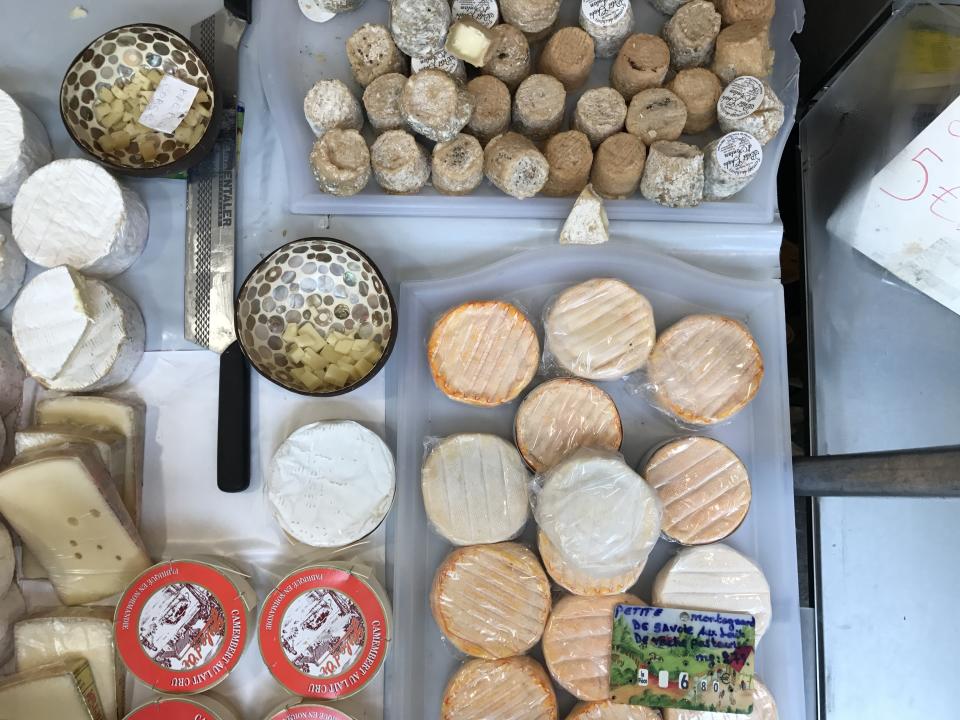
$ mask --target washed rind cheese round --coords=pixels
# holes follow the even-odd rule
[[[528,483],[530,478],[521,458],[514,447],[497,436],[485,434],[458,434],[442,439],[429,453],[424,462],[421,475],[421,484],[427,517],[438,533],[455,545],[469,545],[501,542],[514,538],[523,530],[529,515]]]
[[[667,411],[685,422],[697,425],[709,425],[728,419],[748,404],[759,390],[764,371],[763,360],[756,342],[746,327],[736,320],[718,315],[691,315],[679,321],[661,334],[648,361],[648,379],[657,402]]]
[[[662,568],[655,578],[652,593],[652,602],[655,606],[696,610],[710,610],[752,614],[756,620],[756,638],[758,642],[768,627],[772,616],[770,588],[762,570],[751,560],[725,544],[718,543],[699,547],[688,548],[681,551]]]
[[[199,696],[191,698],[175,698],[158,696],[124,716],[124,720],[239,720],[240,716],[224,703],[211,696]]]
[[[294,539],[314,547],[335,548],[356,542],[374,531],[382,522],[392,506],[396,485],[395,463],[390,450],[379,436],[358,423],[350,421],[328,421],[306,425],[293,432],[277,450],[270,464],[266,480],[267,499],[281,528]]]
[[[702,545],[722,540],[734,532],[744,520],[749,509],[752,495],[750,481],[746,468],[737,456],[723,443],[708,437],[689,437],[672,440],[656,449],[642,467],[642,473],[647,482],[655,489],[663,505],[662,531],[665,537],[685,545]]]
[[[579,703],[571,712],[565,720],[661,720],[661,714],[657,709],[638,705],[628,705],[608,700],[595,702]]]
[[[625,283],[615,279],[603,278],[589,280],[564,290],[552,303],[544,318],[546,349],[561,367],[580,377],[595,380],[610,380],[620,378],[643,367],[653,347],[656,334],[652,307],[645,297]]]
[[[538,547],[542,562],[549,576],[559,585],[575,595],[588,596],[613,595],[626,592],[637,583],[643,569],[643,564],[617,576],[609,577],[595,577],[579,569],[564,559],[541,529],[538,533]]]
[[[491,406],[503,404],[517,397],[533,378],[539,365],[539,342],[534,327],[522,312],[512,304],[501,301],[476,301],[457,306],[449,310],[437,321],[429,338],[427,354],[434,382],[441,391],[452,399],[472,405]]]
[[[545,628],[543,639],[543,653],[548,670],[557,683],[580,700],[599,701],[608,699],[610,692],[610,666],[614,610],[618,604],[645,605],[643,601],[630,593],[599,597],[566,596],[556,603]]]
[[[149,228],[147,210],[136,192],[122,185],[109,173],[96,163],[81,159],[64,159],[51,162],[38,170],[24,182],[13,205],[12,224],[14,237],[23,254],[32,262],[46,268],[67,265],[94,277],[109,278],[126,270],[138,259],[145,246]]]
[[[752,712],[748,714],[721,713],[692,710],[667,708],[663,709],[663,720],[778,720],[778,710],[774,699],[768,688],[754,676],[753,681],[753,687],[754,703]]]
[[[548,675],[537,661],[524,656],[498,660],[472,660],[464,663],[449,681],[443,696],[439,720],[558,720],[557,699]]]
[[[26,259],[15,242],[10,225],[0,217],[0,309],[6,307],[21,289],[25,275],[26,267]]]
[[[0,89],[0,209],[12,206],[21,184],[34,172],[51,161],[53,157],[49,139],[45,129],[40,120],[29,110],[15,101],[9,94]]]
[[[619,450],[623,436],[621,420],[616,404],[606,392],[588,382],[571,378],[558,378],[539,385],[526,396],[517,411],[514,423],[514,435],[518,449],[526,462],[536,472],[544,472],[581,447],[588,447],[615,452]]]
[[[437,570],[430,595],[431,608],[435,621],[447,639],[462,653],[487,659],[498,659],[524,654],[540,641],[551,607],[550,584],[534,553],[515,542],[459,548],[450,553]]]

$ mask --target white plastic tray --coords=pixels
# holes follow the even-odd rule
[[[395,397],[388,396],[388,432],[396,442],[399,479],[397,503],[388,525],[387,575],[394,604],[395,637],[387,668],[385,715],[386,719],[437,718],[444,686],[461,660],[442,638],[430,615],[428,595],[434,572],[451,547],[427,526],[419,480],[424,438],[463,432],[493,432],[509,440],[517,402],[492,409],[474,408],[449,400],[434,387],[426,361],[426,340],[437,316],[452,305],[475,299],[508,298],[524,307],[537,323],[544,302],[564,286],[594,277],[619,277],[641,291],[651,300],[660,331],[688,313],[707,311],[724,313],[747,322],[764,355],[766,374],[756,399],[730,423],[705,432],[725,442],[744,460],[753,478],[753,504],[748,517],[729,542],[762,565],[773,592],[773,621],[758,648],[758,673],[776,696],[782,720],[802,720],[805,712],[800,631],[793,492],[790,449],[782,287],[775,281],[754,282],[731,280],[625,244],[613,243],[600,247],[571,246],[521,253],[474,273],[438,281],[402,284],[399,299],[403,329],[388,370],[387,387],[396,389]],[[622,450],[632,465],[652,446],[681,432],[641,397],[628,395],[622,382],[600,384],[613,396],[622,414],[625,436]],[[636,589],[647,600],[652,578],[677,548],[660,540]],[[521,541],[533,540],[532,522]],[[569,708],[573,699],[563,694],[563,708]]]
[[[263,11],[259,40],[261,81],[285,156],[291,212],[304,214],[401,215],[464,217],[520,217],[559,218],[567,215],[573,199],[539,197],[521,201],[506,196],[486,181],[473,194],[462,197],[441,196],[430,187],[413,196],[386,195],[372,179],[365,191],[347,199],[321,193],[311,173],[308,160],[310,149],[315,139],[302,115],[302,101],[310,87],[321,78],[338,78],[348,83],[359,97],[363,90],[352,80],[344,49],[345,40],[364,22],[387,24],[388,6],[384,0],[367,0],[357,11],[340,15],[325,24],[310,23],[300,12],[294,0],[276,1]],[[672,209],[659,206],[637,195],[633,198],[607,203],[610,219],[770,223],[777,207],[776,175],[779,162],[796,111],[799,59],[789,39],[803,24],[803,0],[779,0],[771,35],[777,58],[771,83],[786,105],[786,121],[779,135],[765,147],[765,157],[759,174],[745,190],[727,201],[707,203],[692,209]],[[665,18],[644,0],[634,0],[637,32],[658,33]],[[596,60],[587,87],[608,86],[611,60]],[[579,5],[578,0],[564,0],[558,26],[577,25]],[[568,117],[581,91],[575,91],[568,100]],[[713,138],[705,135],[692,140],[701,146]]]

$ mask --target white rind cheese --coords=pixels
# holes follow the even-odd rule
[[[438,533],[455,545],[468,545],[500,542],[514,538],[523,530],[529,515],[528,484],[530,477],[519,454],[514,447],[497,436],[485,434],[459,434],[442,439],[429,453],[422,468],[421,481],[425,509],[429,520]]]
[[[19,248],[14,241],[11,226],[0,217],[0,309],[6,307],[16,295],[22,286],[26,269],[26,260]]]
[[[14,648],[14,640],[13,625],[26,613],[26,605],[19,586],[12,583],[5,592],[0,594],[0,667],[12,657]],[[0,711],[4,707],[0,705]]]
[[[356,422],[330,421],[310,424],[295,431],[278,449],[269,467],[266,484],[267,496],[277,520],[284,531],[296,540],[315,547],[341,547],[362,539],[380,525],[391,508],[396,488],[396,475],[393,455],[379,436]]]
[[[103,282],[80,274],[65,267],[57,267],[42,273],[28,283],[14,307],[13,318],[13,335],[18,353],[26,369],[36,380],[49,389],[65,391],[91,391],[109,388],[124,382],[132,373],[141,359],[145,344],[145,329],[139,309],[127,296]]]
[[[32,173],[52,160],[52,153],[49,138],[40,120],[29,110],[16,102],[9,94],[0,89],[0,208],[11,207],[21,185]]]
[[[63,159],[52,162],[31,175],[21,188],[13,205],[12,224],[15,239],[23,253],[32,263],[48,268],[66,264],[93,277],[108,278],[123,272],[135,262],[145,247],[150,222],[145,206],[134,191],[122,185],[107,171],[95,163],[81,159]]]
[[[0,598],[6,593],[13,583],[16,565],[16,559],[12,539],[10,533],[4,524],[0,521]]]
[[[0,419],[4,418],[13,411],[18,410],[22,402],[22,387],[25,376],[24,369],[17,354],[12,336],[4,329],[0,328]]]

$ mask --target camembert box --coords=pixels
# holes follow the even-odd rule
[[[240,720],[238,715],[217,699],[210,697],[197,696],[192,698],[171,698],[159,697],[139,707],[126,716],[123,720]]]
[[[353,720],[352,717],[335,708],[324,705],[317,704],[307,701],[294,704],[286,704],[273,710],[266,716],[265,720]]]

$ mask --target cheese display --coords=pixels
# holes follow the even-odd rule
[[[7,330],[0,328],[0,418],[5,418],[20,407],[22,400],[22,388],[25,375],[24,369],[17,354],[12,336]]]
[[[500,542],[514,538],[523,530],[529,515],[528,485],[529,475],[517,450],[511,445],[497,436],[485,434],[458,434],[440,440],[430,451],[422,465],[421,484],[425,510],[429,521],[438,533],[455,545],[468,545]]]
[[[654,581],[651,600],[654,606],[700,610],[715,610],[752,614],[756,620],[756,635],[758,642],[770,624],[772,613],[770,589],[763,572],[754,562],[727,545],[718,543],[682,550],[661,569]]]
[[[430,595],[430,604],[434,619],[446,638],[460,651],[472,656],[489,659],[505,658],[526,653],[540,640],[551,606],[549,582],[536,556],[524,546],[513,542],[460,548],[451,552],[437,570]]]
[[[206,695],[197,695],[187,698],[182,698],[158,696],[154,698],[125,716],[123,720],[240,720],[240,715],[224,702],[212,696]],[[329,720],[320,715],[317,720]],[[338,717],[330,720],[340,720]]]
[[[303,106],[305,118],[311,129],[318,138],[330,129],[347,129],[360,130],[363,125],[363,114],[359,102],[344,82],[338,79],[322,79],[313,85],[305,97]]]
[[[452,399],[472,405],[487,406],[503,404],[515,398],[532,380],[539,364],[540,350],[536,331],[523,313],[512,304],[501,301],[475,301],[451,308],[435,324],[428,342],[427,356],[434,381],[439,389]]]
[[[582,447],[588,447],[615,452],[620,450],[623,434],[619,412],[612,398],[601,389],[585,381],[569,378],[558,378],[539,385],[526,396],[517,411],[514,422],[514,435],[517,446],[525,461],[535,472],[542,473],[553,467],[568,455]]]
[[[653,347],[656,333],[652,307],[645,297],[625,283],[617,279],[601,278],[589,280],[566,289],[553,300],[544,316],[545,352],[564,369],[580,377],[596,380],[608,380],[620,378],[643,367]]]
[[[36,380],[47,388],[66,391],[91,391],[109,388],[124,382],[132,373],[142,357],[145,343],[145,329],[139,309],[127,296],[102,281],[86,277],[64,265],[44,272],[32,279],[24,288],[14,307],[12,322],[12,332],[17,351],[26,369]]]
[[[709,425],[726,420],[747,405],[759,390],[764,371],[763,360],[756,342],[746,327],[736,320],[718,315],[689,315],[661,333],[650,357],[647,368],[648,378],[653,395],[661,407],[682,421],[696,425]]]
[[[597,577],[580,569],[568,561],[561,555],[542,531],[537,531],[538,548],[544,568],[555,583],[573,594],[583,596],[612,595],[626,592],[636,584],[643,569],[642,564],[619,575],[611,577]]]
[[[592,184],[588,183],[580,193],[561,229],[559,240],[560,244],[601,244],[609,240],[609,222],[603,200],[594,190]]]
[[[82,658],[88,662],[105,715],[108,720],[120,720],[124,713],[125,673],[119,665],[114,641],[112,608],[75,608],[67,610],[52,610],[33,615],[16,623],[14,633],[16,665],[19,672],[29,671],[54,662]]]
[[[311,702],[297,702],[293,704],[288,701],[266,715],[265,720],[355,720],[341,710],[328,705]]]
[[[534,513],[540,527],[565,560],[596,577],[610,577],[630,571],[645,562],[660,534],[661,526],[661,507],[655,492],[616,454],[583,448],[572,454],[541,477],[542,486],[536,498]]]
[[[0,89],[0,209],[11,207],[22,183],[34,172],[51,161],[52,153],[49,138],[40,120],[28,109],[16,101],[7,93]]]
[[[556,603],[545,628],[543,639],[543,653],[548,670],[557,683],[580,700],[593,701],[607,700],[610,693],[610,662],[613,626],[613,611],[618,604],[645,605],[641,599],[629,593],[599,597],[565,596]]]
[[[391,508],[396,487],[396,476],[393,455],[379,436],[356,422],[346,421],[327,421],[306,425],[293,432],[279,447],[270,463],[265,481],[266,495],[275,517],[283,530],[294,539],[314,547],[341,547],[360,540],[379,526]]]
[[[578,100],[574,112],[573,123],[574,127],[587,135],[593,147],[597,146],[610,136],[619,132],[623,129],[627,113],[627,106],[622,95],[612,88],[594,88],[583,93]]]
[[[464,663],[449,681],[444,694],[440,711],[440,720],[487,720],[492,717],[506,720],[558,720],[558,705],[555,693],[549,678],[541,665],[533,659],[521,656],[500,660],[472,660]]]
[[[108,720],[99,700],[92,672],[86,660],[77,659],[62,663],[55,663],[31,670],[0,678],[0,712],[11,718],[29,718],[33,720]]]
[[[4,524],[0,523],[0,598],[6,593],[13,583],[14,579],[16,564],[16,558],[12,538],[7,528]]]
[[[645,479],[656,491],[663,505],[662,531],[665,537],[685,545],[702,545],[722,540],[734,532],[744,520],[749,509],[752,495],[748,472],[738,457],[723,443],[708,437],[687,437],[669,441],[654,450],[642,465],[641,471]]]
[[[673,141],[657,141],[650,146],[646,167],[639,187],[644,197],[666,207],[693,207],[700,204],[703,198],[704,186],[704,159],[702,151],[694,145]]]
[[[306,566],[286,576],[265,599],[258,623],[258,637],[261,656],[268,669],[286,690],[301,697],[329,700],[343,699],[359,693],[374,680],[383,666],[391,643],[392,623],[389,599],[369,568],[361,565],[331,562]]]
[[[638,705],[627,705],[608,700],[595,702],[579,703],[571,712],[565,720],[661,720],[661,711],[657,709]]]
[[[136,192],[120,184],[110,173],[92,161],[80,159],[61,159],[52,162],[37,171],[24,182],[13,205],[12,226],[14,237],[20,249],[31,262],[46,268],[67,265],[92,277],[108,278],[127,270],[142,253],[147,240],[149,221],[146,209]]]
[[[0,309],[6,307],[14,298],[22,286],[26,270],[26,260],[19,248],[14,241],[12,229],[6,221],[0,218]]]
[[[12,583],[0,595],[0,666],[5,665],[14,654],[14,625],[26,612],[26,603],[20,588],[16,583]]]
[[[709,712],[683,709],[666,708],[662,710],[664,720],[778,720],[779,716],[775,700],[767,687],[755,676],[752,680],[754,700],[753,711],[745,715],[741,714]]]
[[[123,589],[133,576],[149,564],[148,557],[131,519],[99,457],[87,448],[71,446],[62,449],[36,450],[21,457],[17,464],[0,473],[0,512],[47,571],[59,598],[67,605],[83,604],[109,597]]]

